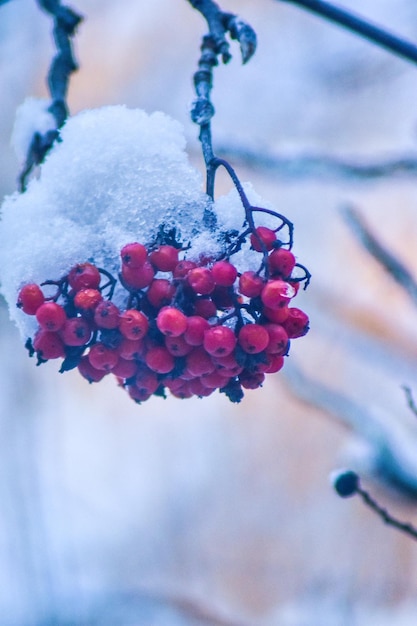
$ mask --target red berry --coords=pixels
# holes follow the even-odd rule
[[[269,228],[262,226],[258,226],[255,230],[250,237],[250,242],[254,250],[261,252],[265,249],[267,250],[271,250],[276,239],[276,235],[274,231]]]
[[[67,319],[65,311],[62,306],[54,302],[45,302],[36,310],[36,318],[41,328],[54,332],[61,330],[65,324]]]
[[[188,275],[189,271],[197,267],[197,265],[195,262],[187,260],[183,260],[178,262],[178,263],[174,269],[173,273],[173,277],[176,278],[181,279],[179,278],[184,278]]]
[[[147,366],[153,371],[157,373],[162,374],[168,373],[174,369],[175,361],[173,356],[165,347],[161,346],[156,346],[148,350],[145,357],[145,361]]]
[[[145,401],[149,399],[151,396],[153,392],[149,392],[145,389],[141,388],[139,388],[135,385],[130,385],[126,387],[126,388],[129,395],[135,402],[140,403]]]
[[[243,272],[239,279],[239,292],[243,295],[251,298],[256,297],[260,295],[265,284],[263,279],[253,271],[247,271]]]
[[[119,308],[110,301],[107,300],[99,302],[94,312],[94,321],[98,328],[111,329],[116,329],[119,325],[120,312]]]
[[[288,316],[288,306],[284,306],[278,309],[273,309],[268,307],[264,307],[262,312],[265,317],[270,321],[279,324],[283,323]]]
[[[184,338],[187,343],[192,346],[197,346],[203,344],[204,336],[204,332],[210,328],[209,322],[205,318],[198,315],[187,317],[187,327],[184,333]]]
[[[279,324],[269,323],[264,326],[269,336],[269,342],[266,348],[267,354],[285,355],[288,349],[288,335],[283,326]]]
[[[128,379],[133,377],[137,373],[138,367],[136,361],[119,358],[116,364],[112,369],[112,374],[123,379]]]
[[[171,302],[176,290],[175,286],[169,280],[165,279],[153,279],[147,291],[146,295],[148,300],[151,305],[158,309],[165,305],[167,305]]]
[[[145,366],[141,366],[135,380],[136,387],[140,392],[144,394],[148,393],[150,395],[154,393],[158,388],[160,384],[156,373],[152,371]]]
[[[270,270],[273,275],[279,275],[284,278],[288,278],[295,266],[296,260],[294,254],[289,250],[282,248],[278,248],[271,252],[268,258],[268,265]]]
[[[121,358],[129,360],[140,359],[144,355],[145,351],[145,347],[143,339],[136,340],[130,339],[123,337],[120,343],[117,348],[118,353]]]
[[[71,269],[68,275],[68,282],[71,288],[77,291],[81,289],[97,289],[100,283],[101,278],[100,273],[96,266],[87,262],[88,263],[78,264]]]
[[[156,269],[165,272],[170,272],[174,270],[178,263],[178,257],[179,251],[175,247],[168,245],[161,245],[158,249],[154,250],[150,255],[150,260]]]
[[[284,363],[284,356],[276,354],[269,354],[267,355],[268,361],[268,365],[266,369],[264,369],[265,374],[266,373],[275,373],[279,371],[283,367]]]
[[[307,315],[301,310],[297,308],[293,307],[288,309],[288,316],[283,323],[283,325],[287,333],[289,338],[295,338],[303,336],[308,332],[309,328],[309,319]]]
[[[78,370],[82,376],[86,379],[91,383],[95,382],[99,382],[106,376],[107,372],[103,370],[98,370],[92,366],[87,355],[84,355],[81,359],[78,365]]]
[[[200,347],[197,347],[185,357],[186,361],[186,368],[191,375],[195,377],[210,373],[216,368],[211,358],[204,348]]]
[[[153,280],[155,272],[151,263],[146,260],[141,267],[132,267],[129,265],[123,265],[121,273],[122,278],[127,287],[131,289],[141,289],[147,287]]]
[[[209,298],[197,298],[194,303],[194,311],[195,315],[200,316],[206,319],[209,319],[216,316],[217,312],[217,308],[214,302]]]
[[[33,346],[35,350],[42,359],[47,360],[65,357],[65,348],[60,336],[56,333],[41,329],[34,336]]]
[[[227,261],[223,260],[215,263],[214,264],[211,269],[213,278],[216,284],[222,286],[229,287],[233,285],[236,279],[237,275],[237,270],[233,264]]]
[[[200,378],[201,382],[204,386],[212,389],[221,388],[225,386],[230,378],[228,374],[223,375],[221,370],[216,369],[212,372],[204,375]]]
[[[214,279],[212,273],[208,268],[202,267],[197,267],[190,270],[187,275],[187,279],[188,283],[191,287],[195,293],[202,295],[207,295],[211,293],[214,289],[215,285]]]
[[[239,376],[239,381],[244,389],[256,389],[261,386],[265,379],[264,373],[258,372],[252,372],[250,373],[244,370]]]
[[[236,337],[232,329],[225,326],[215,326],[205,331],[203,344],[206,351],[213,356],[226,356],[232,353],[236,345]]]
[[[187,383],[186,382],[183,386],[178,389],[171,390],[171,394],[175,397],[181,399],[186,399],[191,398],[194,394]]]
[[[262,301],[267,308],[278,309],[287,305],[288,303],[295,294],[295,290],[293,286],[282,280],[272,280],[267,282],[262,291],[261,296]]]
[[[228,375],[229,377],[233,377],[241,373],[243,369],[243,366],[239,365],[236,360],[234,355],[230,353],[230,355],[222,357],[214,357],[213,360],[215,364],[217,370],[224,376]]]
[[[205,397],[211,395],[215,389],[204,384],[201,378],[195,378],[187,383],[187,387],[190,392],[194,395],[200,397]]]
[[[172,355],[177,356],[184,356],[190,352],[194,348],[190,344],[186,342],[184,336],[165,336],[165,345],[167,349]]]
[[[60,335],[65,345],[70,346],[81,346],[87,343],[91,336],[91,330],[90,326],[86,320],[80,317],[81,318],[73,318],[67,319],[63,328],[60,333]]]
[[[19,292],[17,302],[17,306],[23,310],[23,312],[29,315],[35,315],[39,307],[44,303],[45,299],[44,295],[40,287],[36,284],[27,284],[22,287]]]
[[[85,311],[88,310],[93,310],[103,299],[101,294],[99,290],[93,289],[80,289],[75,295],[74,300],[74,304],[77,308]]]
[[[147,251],[145,246],[139,243],[134,243],[126,244],[121,250],[120,254],[122,260],[123,266],[133,269],[142,267],[147,259]]]
[[[163,334],[168,336],[177,337],[183,334],[187,327],[187,317],[178,309],[174,307],[165,307],[160,310],[156,319],[156,323],[158,328]]]
[[[119,355],[115,349],[109,348],[102,343],[97,341],[90,349],[88,356],[90,362],[93,367],[100,370],[104,370],[108,372],[112,370],[117,363],[119,359]]]
[[[267,346],[269,342],[269,336],[267,331],[263,326],[253,323],[255,324],[247,324],[240,329],[238,337],[238,342],[244,351],[251,354],[256,354],[262,352]]]
[[[141,312],[134,309],[127,309],[120,317],[119,330],[123,336],[129,339],[135,340],[143,338],[146,334],[149,327],[149,323],[147,317]]]

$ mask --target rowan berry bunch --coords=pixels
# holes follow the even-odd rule
[[[191,261],[189,247],[181,244],[172,232],[147,245],[136,242],[125,245],[120,252],[120,271],[117,277],[89,261],[76,265],[63,277],[40,284],[26,284],[20,289],[17,304],[25,314],[35,316],[39,328],[27,344],[30,355],[36,354],[39,364],[52,359],[63,359],[60,372],[76,368],[91,383],[100,381],[111,373],[138,404],[154,395],[166,397],[167,392],[178,398],[205,397],[219,389],[233,402],[240,402],[244,389],[256,389],[262,385],[266,374],[277,372],[282,368],[292,339],[305,335],[308,330],[308,317],[303,311],[291,304],[301,284],[307,286],[310,276],[305,267],[297,263],[292,250],[292,225],[276,214],[280,221],[276,230],[265,226],[223,234],[223,252],[216,259],[202,255]],[[259,258],[258,270],[239,271],[232,259],[246,245]],[[287,241],[280,240],[284,228],[289,236]],[[117,305],[113,300],[117,286]]]

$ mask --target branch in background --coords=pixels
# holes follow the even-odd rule
[[[407,386],[403,385],[405,386],[402,387],[404,391],[406,396],[407,404],[411,411],[417,416],[417,406],[414,400],[414,398],[411,389]]]
[[[74,35],[77,27],[83,18],[69,8],[61,5],[60,0],[37,0],[40,8],[51,14],[54,19],[53,35],[57,49],[57,53],[52,61],[48,76],[48,85],[52,101],[48,110],[53,116],[57,127],[42,135],[38,132],[34,134],[28,153],[24,167],[19,177],[19,187],[22,192],[26,189],[28,177],[35,166],[41,163],[59,135],[59,131],[68,116],[68,111],[66,99],[70,74],[77,69],[72,50],[71,39]]]
[[[223,12],[213,0],[189,0],[191,6],[200,12],[206,20],[210,32],[202,38],[201,54],[198,64],[198,69],[194,75],[194,84],[197,98],[193,103],[191,111],[191,119],[200,126],[200,140],[206,167],[207,179],[207,193],[212,199],[214,195],[214,182],[217,166],[212,165],[215,158],[212,145],[211,128],[211,120],[214,115],[215,110],[210,98],[213,81],[213,68],[217,65],[220,56],[223,63],[228,63],[231,57],[227,35],[239,42],[243,63],[247,62],[256,51],[256,35],[252,28],[235,15]],[[204,223],[210,227],[214,227],[214,215],[208,211],[204,216]]]
[[[376,500],[365,490],[361,487],[359,477],[356,473],[350,470],[343,470],[335,473],[332,477],[332,484],[338,495],[343,498],[359,495],[365,504],[381,518],[383,522],[403,532],[413,539],[417,540],[417,529],[410,523],[403,522],[393,517],[387,510],[380,506]]]
[[[411,274],[405,266],[382,244],[378,240],[356,210],[352,207],[345,207],[344,213],[347,223],[367,251],[377,260],[396,282],[404,288],[415,304],[417,304],[417,283]]]
[[[367,20],[331,3],[320,0],[281,0],[279,1],[290,2],[315,13],[321,17],[330,20],[379,46],[407,60],[417,64],[417,47],[415,44],[395,35],[380,27],[373,24]]]
[[[395,158],[369,162],[360,162],[360,159],[351,160],[320,154],[300,154],[296,155],[274,154],[263,149],[253,149],[240,146],[232,146],[226,144],[218,148],[218,153],[225,158],[239,161],[242,165],[270,173],[277,177],[296,180],[312,178],[317,179],[329,179],[364,180],[394,177],[415,177],[417,173],[417,155],[401,155]]]

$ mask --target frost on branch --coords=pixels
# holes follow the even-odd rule
[[[237,189],[215,202],[201,191],[201,175],[189,165],[181,126],[160,112],[151,115],[119,106],[81,113],[69,120],[41,169],[39,180],[32,180],[26,192],[5,199],[0,234],[3,244],[0,251],[3,291],[31,355],[36,353],[38,364],[51,359],[63,359],[60,372],[77,368],[89,382],[97,382],[112,372],[134,400],[141,403],[152,395],[165,396],[167,391],[178,398],[203,397],[218,389],[236,403],[243,397],[243,390],[261,386],[266,374],[281,370],[291,339],[303,336],[308,331],[308,318],[303,311],[290,305],[302,282],[307,286],[310,274],[292,254],[293,224],[262,202],[248,184],[243,188],[230,166],[219,159],[218,164],[227,168]],[[203,215],[210,211],[215,215],[216,229],[204,225]]]

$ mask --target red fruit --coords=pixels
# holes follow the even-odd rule
[[[265,379],[264,373],[258,372],[250,373],[244,370],[239,376],[239,381],[244,389],[255,389],[261,386]]]
[[[151,395],[157,390],[160,384],[156,373],[150,370],[146,366],[141,366],[135,380],[135,384],[137,389],[142,393]]]
[[[188,275],[189,271],[197,267],[197,265],[195,262],[187,260],[183,260],[178,262],[178,263],[174,269],[173,273],[173,277],[179,279],[184,278]]]
[[[195,293],[202,295],[207,295],[211,293],[214,289],[215,285],[214,279],[212,273],[210,269],[203,267],[197,267],[190,270],[187,275],[187,279],[188,283],[191,287]]]
[[[261,252],[265,249],[267,250],[271,250],[276,239],[276,235],[274,231],[267,227],[259,226],[255,230],[250,237],[250,242],[254,250]]]
[[[94,312],[94,321],[98,328],[110,329],[114,329],[118,327],[119,323],[120,311],[118,307],[111,302],[112,301],[106,300],[108,301],[101,301],[97,306]]]
[[[155,272],[151,263],[146,260],[143,265],[139,267],[132,267],[129,265],[122,265],[121,275],[124,282],[128,288],[136,290],[147,287],[153,280]]]
[[[184,386],[185,382],[184,380],[179,378],[171,379],[168,378],[164,380],[164,384],[168,390],[173,391],[177,391],[182,387]]]
[[[191,398],[194,394],[187,383],[186,383],[181,387],[179,389],[171,390],[171,394],[175,397],[181,399],[186,399]]]
[[[288,315],[287,319],[282,323],[287,333],[289,338],[295,338],[303,336],[308,332],[309,328],[309,319],[307,315],[301,310],[297,308],[293,307],[288,309]]]
[[[223,375],[221,371],[216,369],[212,372],[208,374],[203,375],[200,379],[202,384],[206,387],[213,389],[220,388],[224,387],[230,379],[230,375]]]
[[[36,318],[41,328],[53,332],[61,330],[65,324],[67,319],[65,311],[62,306],[54,302],[45,302],[36,310]]]
[[[101,278],[100,273],[96,266],[87,262],[88,263],[78,264],[71,269],[68,275],[68,282],[71,288],[77,291],[81,289],[97,289],[100,283]]]
[[[60,336],[56,333],[41,329],[35,335],[33,343],[33,347],[40,357],[45,360],[60,358],[65,356],[65,348]]]
[[[169,272],[174,270],[178,263],[178,257],[179,251],[175,247],[168,245],[161,245],[158,249],[154,250],[150,255],[150,260],[154,267],[158,270],[165,272]]]
[[[265,317],[270,321],[279,324],[283,323],[288,316],[288,306],[285,306],[279,309],[273,309],[268,307],[264,307],[262,312]]]
[[[74,318],[67,319],[63,328],[60,333],[60,335],[65,345],[70,346],[81,346],[87,343],[91,336],[91,327],[85,319],[76,317]]]
[[[95,382],[99,382],[107,375],[106,371],[97,369],[92,366],[87,355],[84,355],[81,359],[78,365],[78,370],[81,375],[91,383]]]
[[[165,347],[161,346],[156,346],[148,350],[145,357],[145,361],[147,366],[153,371],[157,373],[162,374],[168,373],[174,369],[175,361],[173,356]]]
[[[104,370],[108,372],[112,370],[118,362],[119,358],[118,352],[115,349],[109,348],[102,343],[97,341],[90,349],[88,356],[90,362],[93,367],[99,370]]]
[[[39,307],[44,303],[45,299],[44,295],[40,287],[36,284],[27,284],[22,287],[19,292],[17,302],[17,307],[22,309],[25,314],[31,315],[35,315]]]
[[[134,340],[124,337],[120,343],[117,348],[117,350],[121,358],[129,360],[139,359],[143,356],[145,351],[145,347],[144,343],[142,339],[138,340]]]
[[[294,268],[296,261],[294,254],[289,250],[282,248],[278,248],[271,252],[268,258],[268,265],[270,270],[273,275],[279,275],[284,278],[288,278]]]
[[[99,290],[93,289],[80,289],[76,294],[74,298],[74,305],[78,308],[82,310],[91,310],[95,308],[103,299],[101,294]]]
[[[262,352],[267,346],[269,342],[269,336],[267,330],[262,326],[258,324],[247,324],[240,329],[238,337],[238,341],[243,350],[248,353],[255,354]]]
[[[143,338],[146,334],[149,327],[149,323],[147,317],[141,312],[134,309],[127,309],[120,317],[119,329],[122,335],[128,339],[137,340]]]
[[[273,323],[269,323],[264,326],[268,334],[269,338],[269,342],[266,348],[266,351],[268,354],[285,355],[287,351],[288,347],[288,335],[286,331],[282,325]]]
[[[159,312],[156,319],[156,323],[159,330],[165,335],[173,337],[177,337],[183,334],[187,327],[187,317],[178,309],[174,307],[164,307]]]
[[[144,389],[140,388],[139,388],[135,385],[130,385],[126,387],[126,388],[129,395],[135,402],[139,403],[143,402],[147,400],[151,397],[152,393],[149,392]]]
[[[188,371],[188,373],[195,377],[201,376],[209,373],[215,370],[215,366],[211,358],[204,348],[200,347],[197,347],[185,357],[186,361],[186,368]]]
[[[229,287],[233,285],[236,279],[237,275],[237,270],[233,264],[227,261],[223,260],[224,261],[219,261],[214,264],[211,269],[213,278],[216,284],[222,286]]]
[[[171,302],[176,290],[175,286],[169,280],[165,279],[154,279],[151,283],[148,289],[146,294],[148,300],[151,305],[158,309],[165,305],[167,305]]]
[[[167,349],[172,355],[177,356],[184,356],[190,352],[194,348],[190,344],[186,342],[183,336],[165,336],[165,345]]]
[[[206,397],[212,394],[215,388],[204,385],[201,378],[195,378],[186,384],[189,391],[194,395],[201,397]]]
[[[205,318],[198,315],[187,317],[187,327],[184,333],[184,338],[187,343],[192,346],[197,346],[203,344],[204,336],[204,332],[210,328],[209,322]]]
[[[124,267],[127,267],[131,269],[139,268],[143,266],[147,258],[147,251],[145,246],[139,243],[131,243],[126,245],[122,248],[120,253],[122,261]]]
[[[231,328],[224,326],[215,326],[205,331],[203,345],[208,354],[215,356],[226,356],[232,353],[236,345],[236,336]]]
[[[214,302],[209,298],[197,298],[194,303],[194,311],[195,315],[200,316],[206,319],[209,319],[216,316],[217,312],[217,308]]]
[[[224,376],[228,375],[229,377],[233,377],[241,373],[243,369],[243,366],[239,365],[236,360],[234,354],[229,355],[224,357],[214,357],[213,360],[215,364],[217,370]]]
[[[282,280],[272,280],[267,282],[262,291],[261,296],[262,301],[265,306],[272,309],[278,309],[287,305],[291,299],[295,294],[295,290],[293,286]]]
[[[265,284],[263,279],[253,271],[246,271],[242,273],[239,279],[239,292],[243,295],[251,298],[256,297],[260,295]]]
[[[138,367],[136,361],[119,358],[115,366],[111,370],[114,375],[123,379],[128,379],[133,377],[137,373]]]
[[[268,365],[266,369],[263,371],[266,373],[275,373],[279,371],[283,367],[284,363],[284,358],[282,355],[274,354],[269,354],[267,355],[268,361]]]

